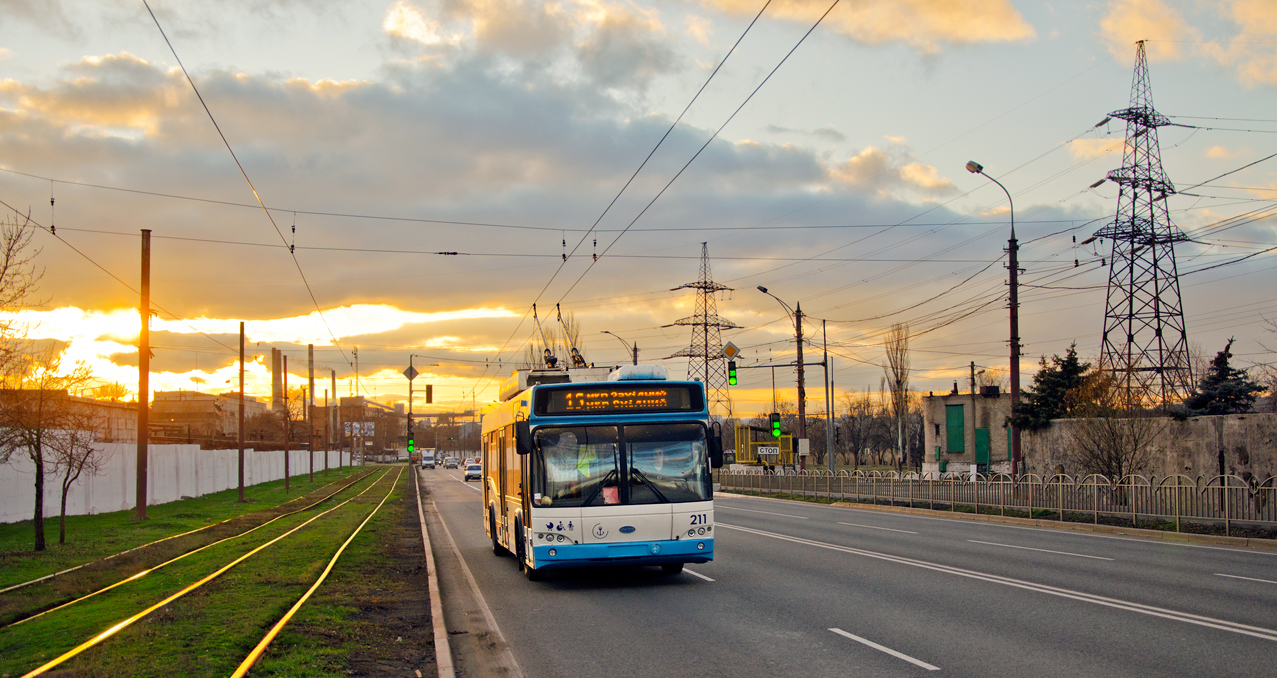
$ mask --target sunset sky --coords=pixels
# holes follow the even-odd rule
[[[307,343],[315,345],[319,401],[334,369],[341,396],[353,393],[357,348],[360,392],[387,403],[406,399],[409,354],[436,394],[432,412],[489,402],[536,332],[529,309],[553,327],[556,303],[582,325],[582,354],[599,365],[629,361],[618,335],[682,378],[687,359],[668,359],[691,340],[688,328],[663,327],[694,312],[695,295],[674,288],[697,279],[702,241],[708,243],[714,279],[735,289],[718,296],[718,313],[743,327],[723,334],[743,350],[742,367],[793,361],[793,324],[759,284],[813,318],[806,331],[820,348],[820,319],[825,319],[837,390],[877,390],[884,360],[882,337],[893,321],[910,324],[914,390],[946,390],[977,368],[1006,368],[1005,255],[1009,214],[1003,191],[962,166],[975,159],[1012,192],[1021,251],[1025,383],[1042,355],[1061,353],[1074,341],[1085,360],[1099,356],[1110,243],[1080,245],[1114,216],[1117,185],[1090,186],[1122,163],[1123,123],[1096,124],[1129,102],[1136,40],[1146,39],[1155,105],[1177,125],[1159,129],[1164,166],[1180,192],[1168,201],[1175,224],[1195,240],[1176,249],[1189,342],[1211,356],[1233,336],[1237,365],[1273,363],[1277,249],[1277,149],[1277,5],[1269,0],[1097,0],[1089,3],[992,0],[844,0],[799,44],[832,0],[774,0],[630,185],[621,191],[763,6],[765,0],[619,2],[486,0],[150,0],[152,9],[211,112],[215,127],[141,0],[0,0],[0,197],[8,221],[27,214],[39,227],[40,304],[20,314],[35,337],[67,341],[66,359],[85,362],[100,380],[136,390],[140,229],[152,229],[152,390],[226,391],[236,386],[239,321],[247,322],[250,393],[269,393],[269,347],[289,355],[290,384],[304,381]],[[733,395],[738,414],[771,410],[771,370],[747,369]],[[778,397],[793,401],[793,370],[780,368]],[[818,369],[807,372],[810,407],[822,400]]]

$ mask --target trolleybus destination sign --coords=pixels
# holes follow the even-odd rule
[[[698,411],[701,407],[699,392],[694,395],[690,385],[656,385],[626,386],[607,384],[548,390],[538,392],[536,412],[541,415],[586,414],[614,414],[660,412],[683,412]]]

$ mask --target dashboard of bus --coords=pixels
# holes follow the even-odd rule
[[[566,507],[700,502],[712,499],[712,484],[708,460],[708,448],[705,425],[698,422],[662,422],[547,426],[538,427],[534,432],[532,457],[529,464],[532,505],[536,507]]]

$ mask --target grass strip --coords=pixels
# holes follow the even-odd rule
[[[246,487],[246,502],[238,503],[238,489],[234,488],[213,494],[148,507],[148,521],[135,521],[133,509],[93,515],[67,517],[68,542],[62,545],[51,539],[44,551],[31,551],[34,528],[32,520],[0,525],[0,590],[73,570],[109,556],[118,556],[144,546],[210,527],[248,513],[276,507],[364,470],[359,468],[330,469],[329,479],[311,483],[305,475],[293,478],[291,491],[285,492],[283,479]],[[46,535],[58,535],[58,516],[45,517]]]
[[[382,500],[346,540],[334,555],[321,575],[306,592],[270,630],[234,672],[231,678],[242,678],[256,662],[261,655],[284,627],[327,578],[333,567],[342,554],[367,523],[371,520],[390,497],[402,474],[401,469],[390,489]]]
[[[331,513],[353,501],[376,485],[375,481],[360,494],[316,515],[299,525],[250,551],[206,576],[137,613],[117,623],[67,652],[24,675],[23,678],[32,678],[42,674],[108,639],[153,612],[168,605],[219,577],[227,571],[268,547],[291,535],[319,518]]]
[[[185,558],[228,541],[246,536],[279,520],[315,507],[356,483],[352,482],[303,507],[280,514],[261,524],[194,549],[134,574],[90,593],[16,621],[8,626],[15,626],[33,620],[47,614],[57,611],[107,592],[117,587],[137,580]],[[315,492],[323,491],[323,487]]]

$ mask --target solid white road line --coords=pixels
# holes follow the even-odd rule
[[[808,520],[809,518],[801,516],[750,509],[739,508],[717,505],[716,503],[715,508],[717,510],[721,510],[740,511],[756,513],[793,518],[797,519]]]
[[[454,476],[453,475],[452,479],[457,482],[461,483],[469,489],[482,492],[482,487],[478,486],[471,485],[469,482],[462,479],[459,479]]]
[[[1096,595],[1073,590],[899,556],[801,538],[718,522],[719,527],[784,541],[847,553],[988,582],[1065,598],[1230,632],[1277,642],[1277,630],[1259,627]]]
[[[684,572],[691,574],[704,580],[710,582],[717,581],[714,579],[699,573],[686,568],[684,568]]]
[[[838,522],[838,524],[843,525],[859,527],[880,530],[911,534],[916,535],[920,533],[912,531],[881,527],[859,524],[843,522]]]
[[[1113,558],[1102,557],[1096,556],[1044,549],[981,541],[975,540],[967,540],[968,542],[979,544],[1034,551],[1062,555],[1110,561],[1114,561]]]
[[[1215,574],[1218,576],[1249,581],[1272,584],[1277,584],[1277,581],[1267,580],[1233,575],[1218,573]]]
[[[834,633],[855,641],[930,671],[938,671],[940,668],[863,638],[837,628],[829,628],[828,630]]]

